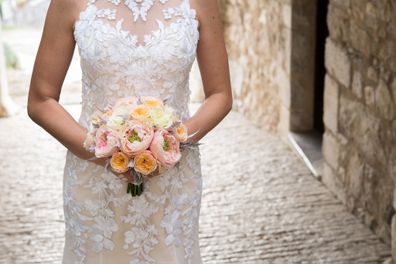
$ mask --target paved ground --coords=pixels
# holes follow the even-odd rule
[[[277,136],[258,129],[253,126],[238,113],[232,112],[222,123],[204,138],[202,147],[202,165],[204,181],[204,188],[200,221],[200,232],[202,252],[204,263],[380,263],[390,255],[389,248],[384,245],[352,215],[346,212],[341,203],[319,182],[313,178],[303,164],[294,154]],[[6,119],[0,119],[0,157],[0,182],[1,205],[0,224],[0,263],[59,263],[62,251],[64,227],[62,205],[62,174],[65,149],[36,125],[23,112],[17,116]],[[80,105],[68,105],[67,110],[77,117]]]
[[[299,159],[278,136],[256,128],[237,112],[231,112],[222,123],[206,136],[201,147],[204,187],[200,220],[200,237],[203,261],[210,264],[229,263],[376,263],[389,262],[390,248],[379,241],[377,237],[356,218],[345,210],[343,205],[318,181],[311,176],[308,170]],[[65,149],[26,116],[23,110],[19,115],[0,120],[0,263],[60,263],[63,244],[62,174],[64,163]],[[13,72],[13,87],[20,87],[17,93],[12,89],[14,97],[23,106],[26,96],[24,92],[27,87],[27,72]],[[67,110],[77,117],[80,109],[77,89],[67,88],[62,100]],[[198,105],[192,105],[192,112]]]

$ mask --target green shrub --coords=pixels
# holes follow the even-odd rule
[[[6,66],[10,68],[17,68],[19,64],[19,62],[17,57],[15,53],[10,47],[10,46],[5,43],[4,44],[4,50],[5,56]]]

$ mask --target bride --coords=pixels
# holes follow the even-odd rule
[[[130,177],[128,173],[121,175],[105,167],[105,158],[93,159],[93,155],[83,147],[89,127],[89,118],[96,109],[103,109],[112,99],[130,96],[153,96],[162,99],[179,112],[190,137],[189,142],[196,143],[218,124],[228,113],[233,105],[227,57],[217,2],[213,0],[52,0],[49,7],[40,44],[33,71],[28,98],[28,113],[31,119],[43,128],[67,148],[64,171],[63,194],[65,222],[66,229],[63,263],[201,263],[198,235],[198,222],[201,203],[202,183],[199,146],[183,150],[180,165],[148,179],[142,195],[133,197],[125,192],[127,182],[121,179]],[[76,45],[81,58],[82,80],[82,108],[78,122],[58,103],[62,85]],[[190,70],[196,56],[203,81],[205,100],[194,114],[190,115],[188,108],[190,92],[188,84]]]

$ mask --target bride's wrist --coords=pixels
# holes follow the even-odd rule
[[[186,127],[187,140],[183,143],[189,143],[193,144],[198,142],[197,141],[194,136],[196,135],[199,130],[199,129],[196,131],[192,131],[191,124],[187,121],[182,124]]]
[[[92,159],[87,159],[91,162],[92,162],[97,165],[104,167],[106,167],[107,161],[108,163],[107,158],[97,158],[93,157]]]

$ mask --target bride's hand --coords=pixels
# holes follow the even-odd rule
[[[128,182],[132,182],[134,179],[129,169],[127,172],[121,173],[116,172],[109,168],[110,171],[117,177],[123,180]],[[98,159],[90,160],[90,161],[94,163],[103,167],[106,167],[107,162],[107,158],[96,158]],[[155,177],[160,175],[159,168],[156,169],[156,170],[148,175],[149,178]]]
[[[123,173],[119,173],[114,171],[109,167],[107,168],[117,177],[125,181],[132,181],[133,179],[133,177],[131,175],[129,169],[127,172]],[[95,163],[94,164],[104,167],[102,168],[105,168],[108,161],[108,158],[96,158],[88,161]]]

